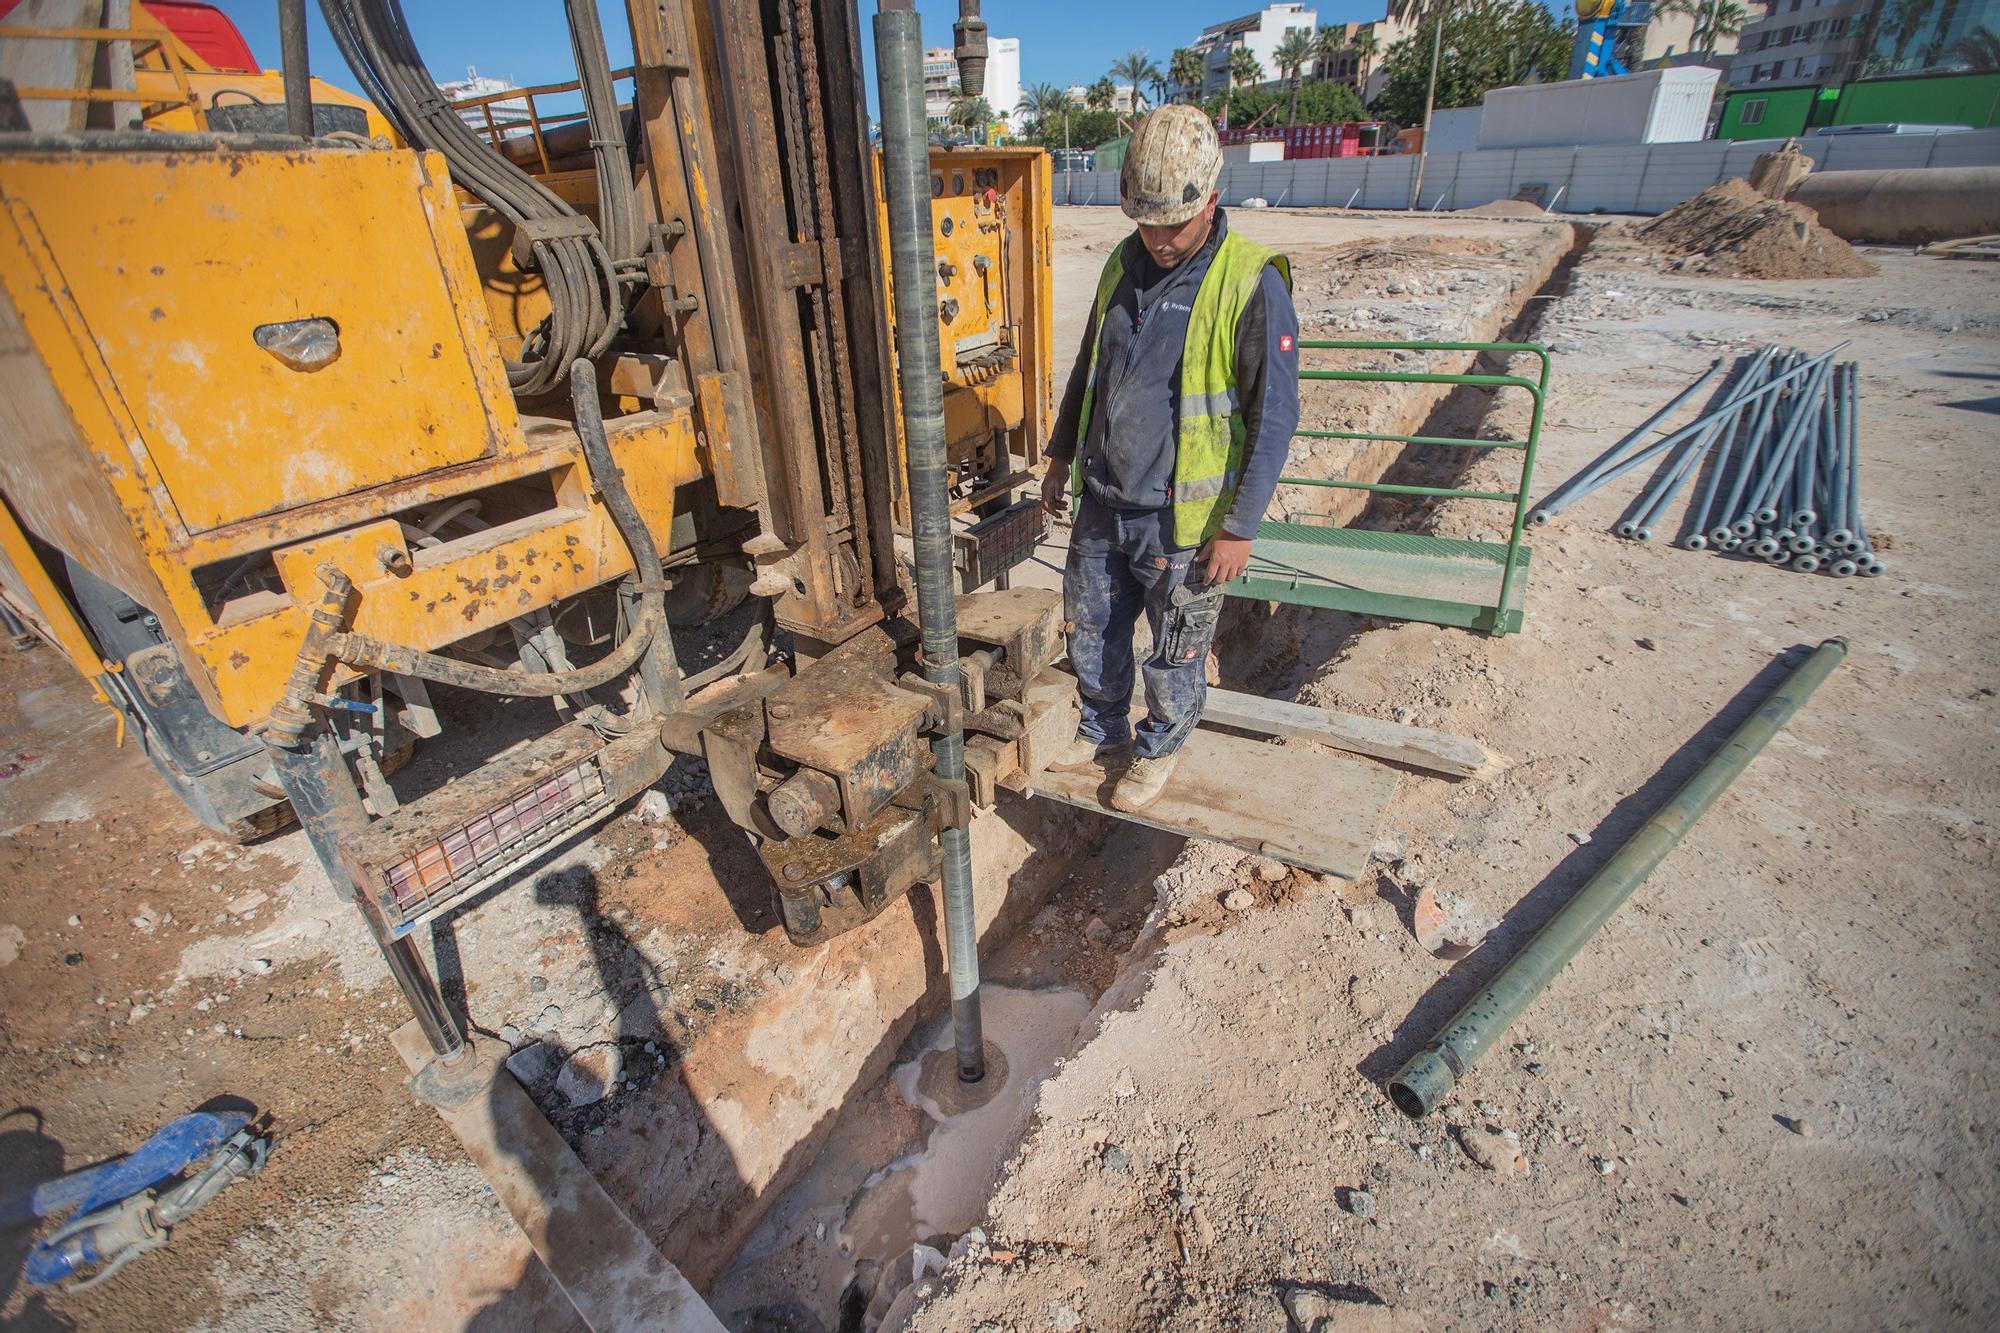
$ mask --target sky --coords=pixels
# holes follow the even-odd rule
[[[1165,66],[1174,48],[1189,44],[1204,27],[1262,8],[1260,0],[1154,0],[1141,4],[1062,0],[984,0],[982,10],[992,36],[1022,39],[1022,84],[1049,82],[1059,86],[1095,81],[1114,59],[1138,48]],[[434,77],[445,80],[462,77],[467,67],[523,86],[574,78],[561,0],[402,0],[416,43]],[[243,33],[259,63],[270,69],[280,64],[274,0],[216,0]],[[317,76],[357,92],[353,79],[325,27],[317,3],[309,3],[310,55]],[[630,62],[630,37],[623,4],[608,0],[601,7],[613,68]],[[1356,22],[1382,17],[1382,0],[1333,0],[1313,6],[1321,23]],[[949,47],[957,0],[920,0],[928,45]],[[876,103],[871,49],[863,51],[871,113]],[[859,0],[865,34],[876,0]]]

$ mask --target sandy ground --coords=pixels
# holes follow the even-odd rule
[[[1986,1111],[1993,946],[1994,649],[1981,575],[1994,541],[1974,515],[1991,486],[1998,281],[1980,268],[1882,254],[1873,280],[1759,283],[1672,276],[1600,242],[1540,333],[1558,349],[1544,476],[1564,475],[1727,350],[1769,338],[1814,348],[1850,336],[1862,363],[1870,523],[1895,542],[1886,578],[1843,583],[1612,539],[1599,531],[1623,501],[1602,493],[1538,536],[1528,632],[1499,641],[1419,626],[1366,628],[1340,615],[1237,617],[1223,669],[1230,683],[1476,735],[1518,761],[1493,785],[1403,777],[1375,881],[1342,891],[1300,875],[1270,884],[1235,856],[1131,831],[1109,837],[987,972],[1039,1000],[1023,1024],[1067,1033],[1020,1085],[1027,1147],[996,1173],[1012,1131],[993,1130],[977,1169],[907,1178],[907,1221],[877,1188],[940,1136],[914,1085],[886,1081],[851,1098],[831,1143],[712,1292],[736,1328],[835,1329],[857,1250],[840,1247],[862,1204],[944,1249],[977,1220],[923,1328],[1283,1327],[1282,1288],[1375,1297],[1438,1324],[1990,1323],[1994,1172]],[[383,1035],[404,1016],[359,930],[331,901],[295,835],[237,852],[204,837],[51,652],[0,657],[0,977],[0,1189],[127,1148],[174,1114],[232,1096],[272,1113],[282,1135],[272,1168],[179,1228],[170,1247],[98,1292],[48,1301],[13,1286],[24,1236],[0,1251],[0,1319],[27,1328],[562,1328],[568,1311],[442,1125],[409,1097]],[[452,941],[473,1015],[491,1033],[624,1047],[638,1105],[685,1044],[792,983],[756,896],[721,893],[756,868],[692,775],[660,827],[621,818],[536,879],[467,915]],[[1851,662],[1520,1028],[1433,1125],[1401,1123],[1375,1086],[1768,686],[1777,653],[1838,630],[1855,638]],[[1297,250],[1345,245],[1369,258],[1301,268],[1308,333],[1450,335],[1454,308],[1491,297],[1519,222],[1245,212],[1249,234]],[[1426,880],[1507,921],[1486,951],[1448,967],[1407,939],[1407,895]],[[1123,226],[1109,209],[1058,214],[1058,291],[1083,291]],[[1517,1132],[1534,1174],[1505,1182],[1466,1163],[1451,1133],[1477,1120]],[[652,1130],[620,1117],[619,1105],[558,1118],[589,1161]],[[1396,508],[1371,515],[1470,533],[1494,516]],[[1082,323],[1080,301],[1057,326],[1059,388]],[[1365,1224],[1338,1202],[1361,1187],[1377,1202]],[[1260,901],[1243,915],[1217,905],[1239,883]],[[606,996],[653,995],[640,1024]],[[1310,406],[1330,422],[1352,405],[1323,395]],[[920,1063],[931,1029],[900,1053]]]
[[[1543,452],[1544,491],[1722,355],[1772,340],[1817,350],[1847,337],[1862,368],[1864,512],[1893,548],[1885,578],[1847,582],[1613,538],[1605,532],[1635,488],[1608,488],[1538,533],[1527,631],[1497,640],[1419,625],[1365,628],[1337,616],[1278,615],[1248,642],[1280,663],[1303,642],[1309,700],[1474,735],[1516,760],[1491,784],[1405,776],[1369,884],[1267,885],[1244,858],[1194,846],[1158,882],[1155,914],[1079,1050],[1042,1089],[1039,1126],[1005,1173],[982,1230],[913,1324],[922,1329],[1287,1328],[1386,1326],[1990,1327],[2000,1305],[1992,1113],[1996,726],[1990,528],[2000,275],[1887,252],[1871,280],[1774,283],[1663,276],[1645,254],[1607,238],[1590,252],[1540,330],[1559,366]],[[1382,1082],[1721,740],[1806,646],[1837,632],[1854,641],[1846,664],[1434,1118],[1410,1123],[1381,1094]],[[1421,951],[1407,928],[1411,893],[1429,882],[1504,922],[1471,957],[1452,965]],[[1526,1178],[1476,1166],[1462,1143],[1489,1130],[1518,1136]],[[1490,511],[1448,509],[1431,521],[1455,536],[1494,522]],[[1218,899],[1241,886],[1259,902],[1233,914]],[[1496,454],[1473,477],[1501,480]]]

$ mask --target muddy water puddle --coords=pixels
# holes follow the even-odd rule
[[[847,1109],[815,1163],[772,1212],[711,1296],[730,1328],[793,1331],[861,1329],[872,1297],[877,1316],[911,1277],[913,1247],[927,1245],[941,1253],[979,1222],[1003,1164],[1028,1128],[1037,1088],[1071,1047],[1092,1003],[1081,990],[987,984],[982,991],[988,1073],[980,1083],[966,1086],[958,1078],[948,1017],[920,1027],[881,1086]]]

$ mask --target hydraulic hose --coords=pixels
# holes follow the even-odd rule
[[[585,107],[598,184],[600,231],[613,261],[636,259],[643,249],[632,183],[629,155],[596,0],[567,0],[566,6],[572,46]]]
[[[566,368],[575,358],[602,356],[623,320],[623,296],[611,253],[591,222],[475,134],[443,98],[409,35],[399,0],[320,0],[335,42],[369,95],[405,139],[417,148],[438,151],[446,158],[454,181],[471,191],[528,238],[534,268],[542,275],[552,305],[549,317],[524,345],[522,360],[508,362],[509,382],[518,396],[534,398],[559,388]]]

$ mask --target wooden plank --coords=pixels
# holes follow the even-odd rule
[[[1456,777],[1491,778],[1509,765],[1511,760],[1469,738],[1291,702],[1211,688],[1201,721],[1273,736],[1316,741],[1347,751]]]
[[[1075,773],[1042,772],[1028,785],[1032,793],[1187,836],[1223,842],[1316,872],[1355,880],[1362,874],[1398,775],[1391,769],[1305,749],[1289,748],[1197,729],[1183,747],[1181,760],[1162,795],[1137,816],[1113,809],[1108,801],[1116,779],[1098,767]]]

